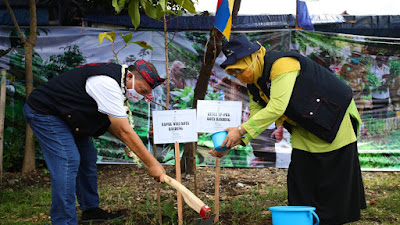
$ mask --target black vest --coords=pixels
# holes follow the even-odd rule
[[[314,61],[295,52],[277,52],[271,51],[266,53],[264,60],[264,68],[262,77],[258,79],[257,83],[260,87],[262,91],[266,96],[270,97],[270,85],[271,87],[270,73],[273,63],[278,59],[284,57],[293,57],[299,60],[301,68],[300,73],[296,80],[288,106],[284,114],[299,125],[308,131],[325,141],[331,143],[335,138],[346,111],[352,99],[352,92],[351,88],[334,74]],[[253,96],[253,101],[257,102],[261,105],[266,106],[267,104],[260,96],[258,88],[253,83],[248,86],[249,91]]]
[[[86,81],[90,76],[97,75],[106,75],[116,80],[121,87],[121,65],[109,63],[94,63],[80,66],[72,70],[63,73],[44,84],[34,89],[28,98],[27,102],[32,108],[41,113],[59,116],[69,125],[74,135],[98,136],[104,134],[107,130],[111,123],[110,122],[107,115],[102,113],[98,112],[98,107],[96,101],[88,95],[85,89]]]

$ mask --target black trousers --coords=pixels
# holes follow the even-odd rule
[[[325,153],[311,153],[297,149],[293,149],[287,179],[289,205],[311,206],[316,207],[316,212],[320,219],[320,224],[330,224],[328,225],[341,224],[356,221],[360,219],[360,210],[366,208],[366,204],[362,176],[359,163],[357,147],[357,141],[337,150]]]

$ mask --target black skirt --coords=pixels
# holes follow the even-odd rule
[[[287,181],[288,191],[288,199],[289,205],[296,206],[311,206],[316,207],[316,212],[320,219],[320,224],[327,224],[331,225],[342,224],[360,220],[360,210],[366,208],[365,194],[359,162],[357,147],[357,141],[334,151],[325,153],[311,153],[297,149],[293,149],[289,168]]]

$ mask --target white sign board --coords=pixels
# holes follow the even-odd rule
[[[235,127],[241,125],[242,109],[242,102],[238,101],[217,101],[201,100],[197,100],[197,132],[208,133],[212,133],[216,132],[221,131],[229,127]]]
[[[153,111],[153,119],[154,141],[155,144],[162,144],[180,142],[178,143],[193,142],[198,142],[198,135],[196,129],[196,109],[188,109],[186,110],[175,110]]]

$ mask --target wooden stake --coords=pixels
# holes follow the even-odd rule
[[[197,179],[197,175],[196,170],[197,169],[196,164],[196,153],[197,155],[196,148],[196,144],[197,143],[193,142],[193,167],[194,183],[194,192],[197,197],[198,195]]]
[[[176,175],[176,179],[180,184],[181,182],[181,175],[180,158],[180,154],[179,143],[177,142],[175,142],[175,157]],[[182,195],[178,190],[177,196],[178,214],[178,224],[181,225],[183,224],[183,208]]]
[[[4,125],[5,113],[6,93],[6,69],[2,69],[1,72],[1,76],[0,80],[1,84],[0,89],[0,184],[2,183],[3,163],[3,153],[4,133]]]
[[[157,202],[158,210],[159,224],[162,225],[162,213],[161,209],[160,194],[160,188],[161,186],[159,182],[158,181],[156,186],[157,196]],[[153,137],[153,154],[154,158],[158,159],[157,158],[157,147],[155,143],[154,145],[154,134]]]
[[[214,212],[215,214],[214,223],[218,223],[219,221],[219,200],[220,178],[220,158],[217,157],[216,159],[215,172],[215,195]]]

